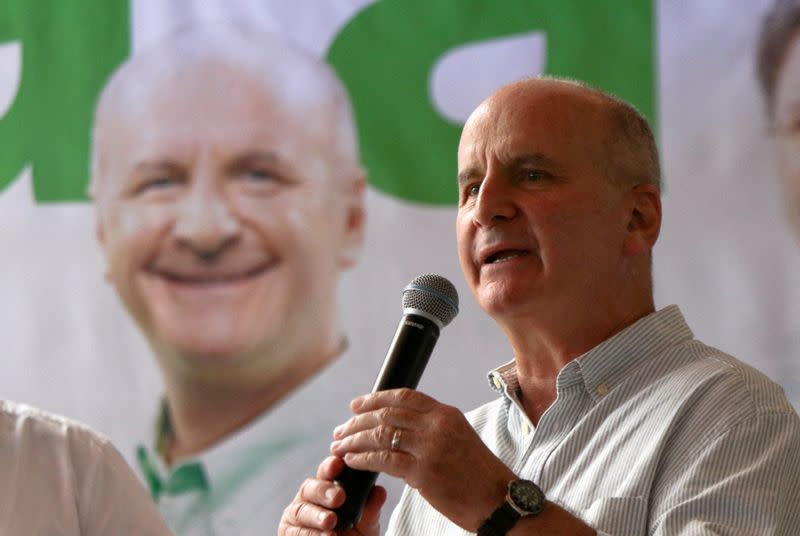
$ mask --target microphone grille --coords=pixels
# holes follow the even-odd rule
[[[447,279],[437,274],[423,274],[416,277],[404,288],[402,301],[404,312],[408,309],[418,310],[428,314],[441,321],[441,327],[448,325],[458,313],[458,295],[454,285]]]

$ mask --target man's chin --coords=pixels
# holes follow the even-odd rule
[[[176,353],[180,356],[181,360],[190,365],[204,366],[211,365],[223,365],[235,363],[239,360],[242,350],[238,348],[233,348],[223,345],[216,345],[211,344],[202,346],[195,345],[179,347]]]
[[[240,341],[232,341],[228,339],[188,334],[188,336],[163,338],[157,346],[164,350],[166,354],[171,355],[170,360],[178,362],[182,368],[211,368],[234,366],[244,360],[245,356],[253,353],[251,346]]]
[[[266,316],[270,311],[255,307],[251,300],[240,300],[233,303],[222,301],[198,304],[192,307],[166,300],[151,300],[154,305],[145,319],[143,330],[155,344],[155,350],[159,353],[176,356],[183,362],[202,364],[222,364],[236,362],[241,356],[254,353],[257,348],[262,346],[265,339],[269,340],[275,336],[274,329],[252,320]]]
[[[478,301],[482,309],[491,317],[496,318],[507,316],[514,316],[529,309],[532,304],[530,289],[526,288],[522,285],[517,286],[511,285],[498,285],[491,288],[479,291]]]

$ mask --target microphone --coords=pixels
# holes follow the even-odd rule
[[[450,323],[458,312],[458,294],[452,283],[442,276],[430,274],[416,276],[404,289],[402,295],[403,315],[371,392],[405,387],[416,388],[442,328]],[[379,474],[369,471],[355,470],[346,466],[336,480],[346,491],[346,502],[335,511],[337,515],[337,530],[351,529],[360,519],[370,491],[374,485]]]

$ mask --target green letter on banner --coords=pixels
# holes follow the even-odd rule
[[[20,85],[15,99],[6,115],[0,119],[0,195],[27,164],[32,165],[36,200],[44,202],[86,200],[90,130],[93,108],[99,92],[108,75],[129,53],[129,6],[127,1],[87,0],[4,0],[0,12],[0,44],[19,42],[22,54]]]
[[[547,45],[546,74],[577,78],[632,102],[653,122],[655,118],[654,16],[652,1],[609,0],[602,2],[578,0],[381,0],[363,10],[341,31],[327,57],[345,83],[353,99],[364,161],[373,186],[393,196],[412,201],[436,204],[455,204],[456,150],[460,129],[444,119],[434,110],[429,97],[429,78],[435,62],[449,50],[469,43],[538,31],[545,33]],[[475,64],[473,77],[481,77],[481,66]]]

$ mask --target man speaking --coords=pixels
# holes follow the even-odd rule
[[[97,233],[107,263],[107,277],[148,340],[164,379],[166,394],[154,437],[139,449],[139,462],[153,495],[173,529],[180,534],[261,534],[265,526],[275,526],[294,486],[316,464],[330,427],[325,396],[311,380],[342,353],[346,341],[336,319],[336,292],[339,275],[356,261],[362,241],[364,176],[358,161],[356,135],[347,93],[331,69],[278,37],[221,26],[210,29],[187,29],[132,57],[116,71],[102,92],[95,116],[91,194],[97,209]]]
[[[456,227],[460,261],[466,279],[480,306],[497,322],[512,344],[514,359],[491,372],[490,383],[501,397],[466,415],[411,389],[386,391],[357,398],[351,405],[356,415],[335,429],[330,458],[321,463],[316,477],[306,481],[284,513],[280,527],[281,535],[331,534],[345,492],[332,481],[346,463],[353,468],[384,472],[403,479],[408,484],[387,530],[391,535],[595,535],[800,535],[800,420],[777,385],[737,360],[694,339],[677,306],[654,311],[650,256],[661,226],[660,175],[655,140],[645,120],[628,104],[575,82],[534,78],[499,89],[475,110],[464,127],[458,151],[459,206]],[[377,489],[352,534],[377,535],[377,514],[385,494]]]

